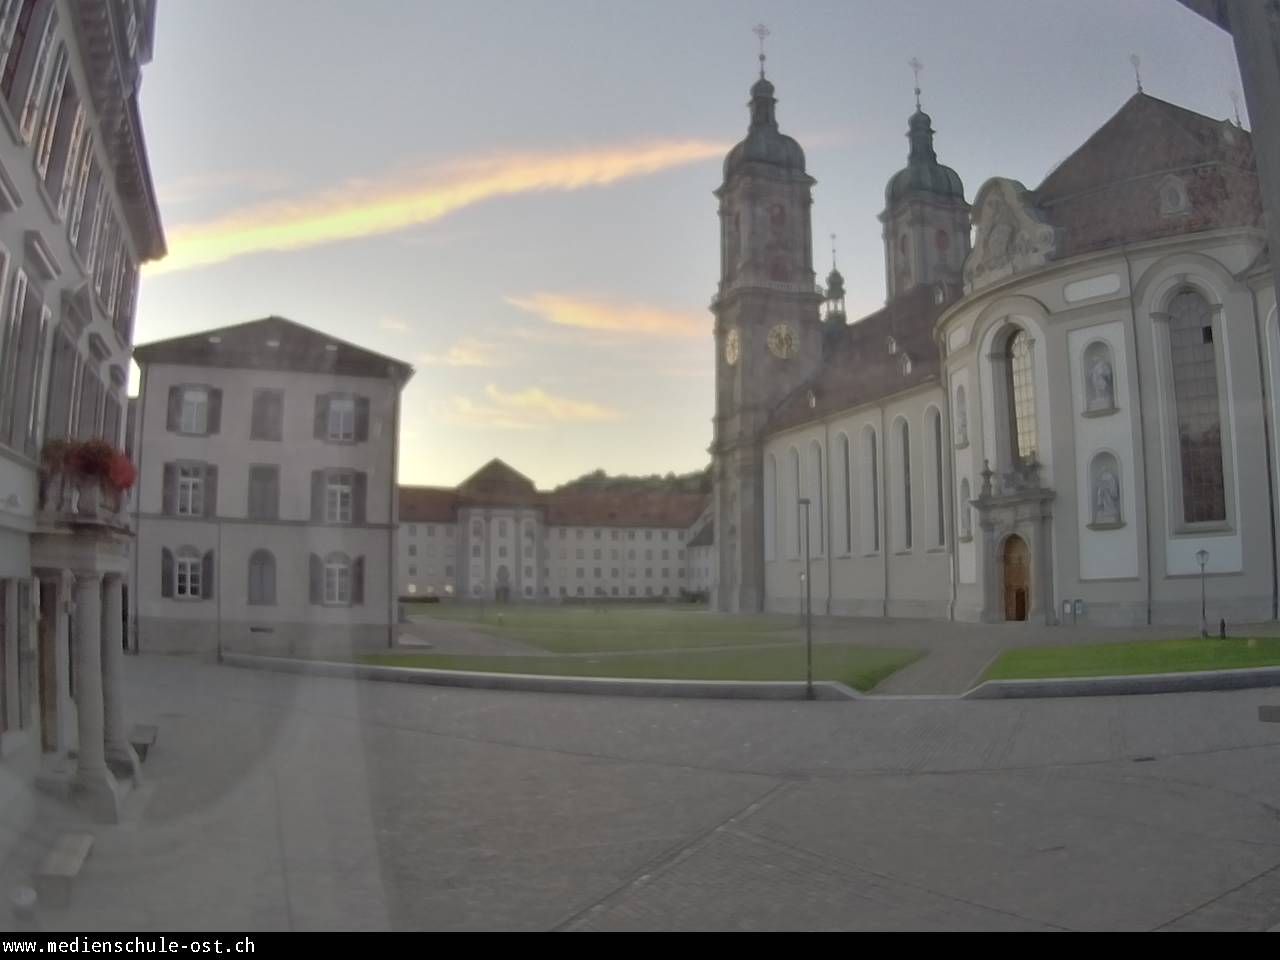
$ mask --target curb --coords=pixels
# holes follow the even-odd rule
[[[378,681],[468,688],[534,692],[662,698],[768,700],[805,700],[805,683],[798,681],[724,681],[577,677],[460,671],[307,660],[227,653],[223,658],[224,665],[312,675]],[[836,681],[814,681],[813,688],[816,701],[842,701],[865,698],[855,690]]]
[[[959,699],[1012,699],[1132,695],[1235,690],[1280,686],[1280,666],[1242,669],[1142,675],[1075,678],[1053,678],[1026,680],[996,680],[986,681],[962,695]]]

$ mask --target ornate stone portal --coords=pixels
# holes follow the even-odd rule
[[[982,622],[1024,620],[1044,624],[1057,623],[1052,586],[1052,503],[1056,493],[1042,485],[1039,464],[1033,460],[1016,466],[1007,473],[997,474],[984,461],[983,484],[978,497],[971,502],[978,512],[982,537],[979,555],[983,588]]]

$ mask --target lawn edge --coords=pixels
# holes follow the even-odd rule
[[[1031,679],[986,680],[962,695],[960,699],[1005,699],[1135,695],[1262,688],[1280,686],[1280,666],[1168,673]]]

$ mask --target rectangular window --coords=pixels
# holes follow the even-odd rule
[[[335,473],[328,475],[326,480],[325,518],[328,523],[352,523],[353,483],[352,475],[348,473]]]
[[[353,441],[355,437],[355,400],[351,397],[334,396],[329,399],[328,416],[328,439],[339,441]]]
[[[182,433],[202,435],[207,433],[209,397],[208,389],[196,387],[188,387],[182,389],[181,398],[181,407],[179,421],[179,429]]]
[[[445,576],[450,578],[454,576],[454,569],[453,565],[445,565]]]
[[[417,569],[416,565],[409,564],[408,568],[408,572],[410,576],[417,576]]]
[[[203,491],[204,469],[202,465],[185,465],[178,468],[177,503],[176,511],[178,515],[193,516],[200,516],[203,512]]]
[[[273,520],[278,519],[279,484],[279,467],[274,465],[256,465],[250,467],[249,478],[249,519]]]
[[[197,557],[179,557],[176,561],[176,568],[175,597],[190,599],[198,599],[202,597],[201,568],[201,560]]]
[[[472,544],[472,558],[479,558],[481,555],[481,546],[478,544]]]
[[[278,390],[254,390],[251,420],[251,440],[280,441],[282,437],[283,392]]]
[[[416,546],[412,544],[408,546],[408,556],[412,557],[416,557]]]

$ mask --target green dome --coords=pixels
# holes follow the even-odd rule
[[[953,169],[938,163],[933,146],[933,131],[929,115],[918,109],[910,118],[908,136],[911,146],[907,166],[892,176],[886,187],[886,205],[891,207],[911,193],[927,193],[951,199],[964,200],[964,191],[961,179]]]
[[[779,131],[775,116],[774,85],[762,76],[751,88],[751,123],[747,136],[728,153],[724,162],[724,178],[726,182],[747,164],[763,164],[802,174],[805,170],[805,155],[798,142]]]

